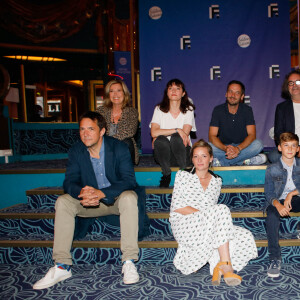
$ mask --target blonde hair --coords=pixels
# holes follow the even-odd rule
[[[124,99],[122,105],[122,109],[127,106],[129,105],[130,98],[130,94],[128,89],[126,85],[123,81],[119,80],[112,80],[106,84],[104,91],[104,106],[107,107],[112,107],[113,105],[110,99],[110,89],[112,85],[116,84],[120,84],[122,87],[124,95]]]
[[[191,159],[193,158],[193,154],[195,149],[199,147],[203,147],[207,149],[210,156],[211,157],[213,157],[213,152],[212,148],[209,143],[208,143],[203,139],[201,139],[195,143],[192,147],[190,154],[191,155]]]

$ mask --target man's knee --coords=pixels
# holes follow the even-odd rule
[[[269,205],[269,206],[266,211],[267,213],[266,222],[267,224],[272,223],[275,221],[275,222],[279,220],[280,218],[280,216],[277,210],[273,205]]]
[[[123,209],[133,209],[137,208],[137,199],[138,199],[137,195],[134,191],[130,190],[131,191],[126,191],[122,192],[120,196],[119,197],[119,202],[118,206],[120,211]]]
[[[55,211],[68,210],[68,211],[72,210],[73,207],[75,207],[77,203],[74,200],[69,194],[65,194],[60,196],[59,196],[56,201],[55,206]],[[79,200],[74,199],[77,201]]]
[[[261,152],[264,146],[263,147],[263,142],[261,140],[257,139],[255,140],[251,143],[251,145],[258,153]]]

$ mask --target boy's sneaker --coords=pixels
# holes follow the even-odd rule
[[[265,154],[261,153],[262,154],[259,154],[249,159],[247,159],[242,163],[245,165],[259,165],[263,164],[267,162],[267,156]]]
[[[267,274],[269,275],[267,276],[274,278],[279,277],[280,273],[281,265],[281,260],[271,260],[270,266],[269,266]]]
[[[56,264],[54,267],[50,268],[46,275],[40,280],[36,282],[33,286],[33,289],[44,289],[52,286],[61,281],[71,277],[72,275],[70,268],[68,272],[68,270],[59,268]]]
[[[139,281],[139,276],[136,269],[135,265],[132,260],[128,260],[123,263],[122,272],[123,276],[123,280],[124,284],[133,284]]]
[[[219,158],[213,158],[212,166],[215,167],[221,167],[222,166],[219,160],[217,159]]]

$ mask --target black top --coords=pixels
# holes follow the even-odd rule
[[[290,132],[295,133],[295,124],[294,111],[293,104],[292,100],[287,100],[283,102],[282,102],[277,105],[275,115],[274,134],[274,138],[277,145],[278,145],[279,141],[280,134],[284,132]]]
[[[246,126],[251,125],[255,125],[255,122],[252,109],[251,107],[243,103],[240,103],[236,114],[231,114],[228,110],[228,104],[224,103],[215,107],[213,111],[210,126],[217,127],[219,128],[218,132],[218,136],[223,144],[227,145],[230,144],[238,144],[245,140],[248,135],[247,131]]]

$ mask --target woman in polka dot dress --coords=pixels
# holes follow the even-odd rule
[[[189,274],[195,272],[208,262],[210,265],[210,272],[213,276],[212,281],[214,285],[219,285],[222,275],[225,281],[228,285],[237,285],[241,283],[242,278],[233,272],[233,270],[239,271],[247,264],[249,260],[257,257],[257,248],[252,234],[249,230],[233,225],[230,210],[226,205],[221,204],[217,204],[221,189],[222,181],[220,177],[209,170],[209,167],[213,159],[212,147],[202,139],[192,146],[191,154],[194,167],[190,171],[180,170],[176,175],[171,205],[170,220],[172,230],[175,238],[178,243],[178,247],[174,262],[175,267],[180,270],[183,274]]]

